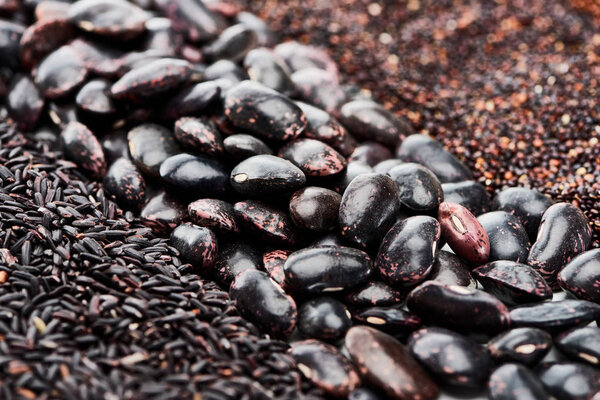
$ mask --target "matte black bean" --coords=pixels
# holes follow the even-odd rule
[[[8,93],[6,97],[6,105],[10,116],[17,124],[18,128],[24,131],[29,131],[35,128],[43,111],[44,105],[44,100],[34,83],[27,75],[19,74],[15,74],[8,85]]]
[[[468,181],[441,183],[445,201],[460,204],[477,216],[489,211],[491,207],[491,203],[487,192],[485,186],[477,182],[468,180]]]
[[[217,257],[218,246],[216,237],[212,231],[204,227],[200,227],[189,223],[184,223],[175,228],[171,234],[170,239],[170,244],[178,250],[182,259],[187,262],[190,263],[200,271],[207,270],[213,266]]]
[[[294,223],[299,227],[303,229],[318,232],[326,232],[334,229],[337,224],[338,218],[338,214],[341,198],[339,194],[331,190],[318,187],[305,187],[294,193],[291,198],[289,204],[289,209],[290,215]]]
[[[116,198],[117,202],[123,207],[136,210],[140,208],[144,201],[146,184],[143,176],[136,166],[127,158],[119,158],[113,162],[105,176],[103,181],[105,189]]]
[[[586,362],[597,367],[600,365],[600,328],[592,326],[578,328],[562,333],[554,339],[558,348],[565,354],[576,361]]]
[[[400,308],[394,307],[376,307],[362,308],[352,313],[353,319],[359,323],[370,326],[379,330],[396,336],[400,336],[404,337],[410,333],[421,327],[421,319],[417,316]]]
[[[511,309],[510,316],[512,326],[517,327],[525,326],[532,327],[538,327],[545,330],[554,331],[562,330],[571,327],[588,323],[600,317],[600,305],[584,300],[579,300],[565,299],[567,300],[549,301],[527,305],[522,305]]]
[[[251,79],[260,83],[283,94],[288,95],[293,94],[295,88],[290,76],[291,72],[285,63],[285,61],[279,57],[270,49],[262,47],[250,51],[244,58],[244,65]]]
[[[250,135],[244,134],[236,134],[226,137],[223,142],[225,151],[235,159],[242,160],[257,155],[272,155],[273,151],[261,140]]]
[[[518,364],[505,364],[496,369],[491,375],[488,384],[488,392],[490,400],[511,400],[515,399],[524,400],[551,400],[550,396],[545,390],[544,386],[535,374],[527,368]]]
[[[563,289],[573,294],[577,297],[586,300],[592,301],[596,303],[600,303],[600,249],[594,249],[585,252],[572,259],[560,272],[558,276],[558,282]]]
[[[149,123],[145,123],[130,130],[127,135],[129,151],[133,162],[147,175],[156,178],[160,178],[160,167],[163,161],[172,156],[180,153],[181,151],[170,131],[160,125]]]
[[[221,155],[224,151],[223,142],[221,134],[211,120],[191,117],[182,117],[175,122],[174,135],[178,142],[184,147],[214,157]]]
[[[558,400],[587,400],[593,398],[600,390],[600,370],[585,364],[577,363],[557,362],[555,363],[546,363],[539,366],[535,371],[545,387],[548,393]]]
[[[234,209],[237,217],[243,228],[248,230],[248,232],[257,234],[262,239],[274,244],[285,245],[289,246],[296,244],[299,239],[299,235],[287,212],[282,211],[267,205],[258,201],[250,200],[234,204]]]
[[[262,255],[253,246],[240,242],[235,241],[228,243],[222,247],[216,259],[215,270],[215,275],[218,279],[220,283],[227,287],[234,279],[238,274],[246,270],[257,270],[261,269],[262,263]]]
[[[430,273],[426,279],[439,282],[446,285],[454,285],[470,287],[476,287],[476,283],[469,271],[469,269],[465,263],[460,260],[461,259],[452,253],[442,250],[437,253],[436,258]]]
[[[312,139],[297,139],[290,142],[279,150],[279,156],[288,160],[301,169],[307,176],[322,177],[334,175],[340,173],[346,166],[346,159],[334,149],[330,146],[320,141]]]
[[[123,40],[131,39],[141,34],[145,29],[145,24],[149,17],[149,14],[132,3],[122,0],[78,0],[69,8],[68,15],[71,21],[84,31],[107,37]]]
[[[240,230],[234,210],[233,205],[222,200],[205,198],[197,200],[188,205],[188,212],[191,220],[198,226],[203,226],[220,233],[238,233]]]
[[[344,303],[349,306],[358,308],[379,306],[380,307],[398,305],[404,300],[405,294],[382,282],[376,281],[369,281],[366,285],[353,290],[346,295],[344,299]]]
[[[244,160],[231,171],[230,178],[231,185],[235,191],[246,196],[253,197],[267,197],[284,193],[289,193],[303,186],[306,182],[306,176],[301,170],[290,162],[282,158],[270,155],[257,155]]]
[[[319,297],[308,301],[300,306],[298,313],[298,328],[301,334],[306,338],[312,338],[327,341],[335,341],[343,337],[348,329],[352,326],[351,316],[348,310],[340,301],[327,297]]]
[[[498,363],[508,363],[515,362],[531,366],[535,365],[545,357],[552,347],[552,338],[550,334],[541,329],[537,328],[523,327],[525,328],[514,328],[500,334],[491,339],[488,343],[488,351],[493,359]]]
[[[181,153],[170,157],[164,160],[160,166],[159,172],[163,181],[174,188],[180,190],[187,196],[199,197],[217,195],[223,195],[229,191],[229,179],[228,170],[219,160],[201,155],[193,155],[185,153]]]

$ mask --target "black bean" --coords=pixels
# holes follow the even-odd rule
[[[496,336],[489,341],[487,347],[492,358],[499,363],[509,363],[514,362],[532,366],[540,362],[550,350],[552,346],[552,338],[549,333],[537,328],[514,328]]]
[[[496,369],[491,375],[488,384],[488,391],[490,400],[510,400],[514,399],[531,400],[549,400],[552,398],[545,390],[544,386],[534,373],[527,368],[518,364],[505,364]]]
[[[527,232],[517,217],[501,210],[482,214],[477,218],[487,233],[490,244],[490,253],[488,261],[505,260],[509,260],[523,263],[526,262],[530,247]]]
[[[301,334],[306,338],[311,338],[326,341],[335,341],[343,337],[352,324],[349,312],[343,304],[337,300],[327,297],[319,297],[308,301],[300,306],[298,312],[298,327]]]

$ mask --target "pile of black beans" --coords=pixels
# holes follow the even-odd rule
[[[491,199],[464,164],[433,138],[415,133],[409,123],[391,113],[358,88],[341,83],[338,68],[325,51],[293,41],[277,44],[276,36],[259,18],[218,0],[80,0],[73,3],[27,0],[20,4],[0,2],[0,60],[0,91],[5,101],[0,112],[33,138],[51,142],[93,179],[101,180],[122,208],[135,212],[159,235],[170,235],[171,244],[198,274],[228,288],[241,313],[271,336],[292,341],[291,352],[303,374],[331,397],[353,399],[434,399],[444,389],[487,390],[491,399],[600,399],[600,332],[595,323],[600,317],[600,249],[590,250],[591,226],[582,212],[572,204],[558,203],[529,188],[507,188]]]

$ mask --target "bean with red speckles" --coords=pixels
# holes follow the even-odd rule
[[[591,240],[591,229],[587,218],[580,209],[568,203],[558,203],[549,207],[544,213],[540,225],[537,238],[530,250],[527,263],[539,271],[544,278],[551,284],[555,284],[558,273],[571,259],[588,248]]]
[[[576,361],[586,362],[595,366],[600,366],[600,328],[591,326],[576,328],[562,333],[555,338],[555,342],[558,348],[565,354]]]
[[[505,364],[496,369],[491,375],[488,384],[488,392],[490,400],[512,400],[516,399],[523,400],[550,400],[552,398],[545,390],[543,385],[534,373],[524,366],[517,364]]]
[[[444,195],[439,181],[433,173],[425,167],[419,164],[413,163],[404,163],[390,169],[387,173],[394,181],[397,185],[401,204],[412,210],[419,211],[427,211],[437,209],[440,204],[444,199]]]
[[[216,127],[213,122],[207,119],[202,119],[191,117],[182,117],[175,122],[174,135],[178,142],[185,148],[191,149],[213,157],[221,155],[224,150],[221,134]]]
[[[413,355],[435,378],[439,382],[456,387],[477,388],[482,387],[487,381],[492,364],[490,357],[483,347],[477,343],[463,336],[443,328],[425,328],[413,333],[408,340],[408,345]]]
[[[272,155],[273,151],[261,140],[250,135],[244,134],[236,134],[226,137],[223,142],[225,151],[234,159],[242,160],[257,155]]]
[[[285,281],[284,264],[288,257],[292,252],[291,250],[275,250],[264,253],[263,258],[263,265],[265,270],[270,277],[283,288],[286,289]]]
[[[258,155],[248,158],[240,163],[231,171],[230,178],[231,185],[235,191],[243,195],[251,197],[259,197],[268,198],[274,195],[289,193],[303,186],[306,182],[306,176],[301,170],[290,162],[282,158],[270,155]]]
[[[489,341],[487,345],[488,351],[493,359],[498,363],[507,363],[514,362],[532,366],[541,361],[550,350],[552,346],[552,338],[550,334],[543,330],[538,328],[525,327],[511,329],[496,336]]]
[[[212,59],[228,59],[236,62],[241,61],[252,48],[256,46],[257,42],[257,36],[255,32],[242,24],[236,24],[227,28],[221,33],[217,39],[203,49],[206,56]]]
[[[257,324],[263,330],[276,337],[288,338],[295,326],[297,319],[297,311],[296,304],[292,297],[288,295],[264,272],[256,270],[246,270],[236,276],[230,288],[230,297],[235,303],[241,315]]]
[[[508,188],[498,193],[494,199],[494,207],[498,210],[505,211],[517,216],[524,226],[527,232],[531,242],[535,242],[537,235],[539,226],[544,213],[553,203],[551,198],[535,190],[527,188]]]
[[[357,247],[364,249],[378,247],[380,242],[399,216],[400,206],[397,186],[389,176],[378,174],[362,174],[353,179],[345,190],[341,201],[339,213],[339,222],[342,237]]]
[[[306,187],[294,193],[290,199],[289,206],[290,215],[292,219],[297,226],[306,230],[318,232],[324,232],[332,230],[336,226],[338,219],[338,214],[341,196],[337,193],[328,189],[317,187]]]
[[[174,188],[182,191],[183,196],[190,196],[197,197],[217,195],[225,195],[229,190],[229,181],[228,170],[225,165],[216,159],[201,155],[193,155],[185,153],[181,153],[170,157],[164,160],[160,166],[159,172],[162,180],[169,185]]]
[[[537,302],[552,298],[552,291],[550,287],[537,271],[525,264],[518,263],[513,261],[502,260],[492,262],[479,267],[472,271],[473,276],[481,283],[488,293],[491,293],[506,304],[512,305]]]
[[[345,346],[353,362],[363,377],[369,384],[385,393],[389,399],[398,400],[428,400],[437,398],[439,391],[437,386],[429,377],[412,356],[407,348],[391,336],[368,327],[356,326],[349,330],[345,338]]]
[[[296,362],[300,371],[318,387],[325,391],[329,396],[344,398],[360,384],[360,379],[352,364],[336,347],[314,340],[306,340],[293,343],[290,351]]]
[[[439,251],[430,273],[427,279],[439,282],[446,285],[454,285],[470,287],[476,287],[476,282],[472,277],[467,266],[454,254],[446,251]]]
[[[400,308],[394,307],[379,307],[370,307],[357,310],[352,314],[353,319],[359,323],[370,326],[379,330],[393,335],[396,337],[401,336],[405,336],[421,327],[421,319],[417,316]]]
[[[128,158],[120,158],[113,162],[105,176],[103,181],[105,189],[116,198],[117,202],[123,207],[136,210],[140,208],[144,201],[145,191],[145,180],[141,173],[133,163]]]
[[[440,225],[436,219],[428,216],[415,216],[401,220],[392,227],[384,237],[375,261],[375,267],[384,281],[394,286],[402,286],[407,287],[416,285],[426,279],[434,264],[438,242],[440,238]]]
[[[200,199],[193,202],[188,205],[188,211],[190,218],[196,225],[206,227],[221,233],[239,233],[240,229],[237,221],[233,207],[231,204],[219,199]]]
[[[332,72],[317,68],[307,68],[296,71],[291,75],[291,79],[296,88],[298,95],[302,100],[314,105],[332,114],[337,112],[341,105],[347,101],[346,94],[340,85],[338,75]]]
[[[600,303],[600,249],[594,249],[585,252],[572,259],[560,272],[558,276],[558,282],[563,289],[582,299],[592,301],[596,303]]]
[[[249,201],[239,202],[234,204],[234,209],[237,217],[242,226],[249,234],[253,233],[270,243],[278,245],[286,245],[288,246],[296,244],[299,239],[299,235],[293,223],[286,212],[276,209],[258,201],[248,200]]]
[[[83,83],[89,72],[82,58],[72,45],[64,45],[49,54],[42,60],[37,69],[35,77],[35,81],[43,96],[50,99],[55,99],[67,96]]]
[[[248,244],[237,241],[227,243],[222,247],[216,259],[215,267],[215,276],[222,285],[226,287],[229,286],[236,276],[240,273],[246,270],[259,270],[262,266],[262,259],[258,250],[254,247]]]
[[[444,149],[441,143],[423,134],[415,134],[407,137],[401,144],[397,152],[397,157],[408,162],[416,162],[423,165],[429,169],[437,176],[441,183],[458,182],[472,179],[472,173],[463,163],[450,153]]]
[[[273,50],[263,47],[251,50],[244,59],[244,65],[251,79],[279,92],[286,95],[292,95],[296,89],[290,77],[291,72],[283,60],[275,54]]]
[[[456,203],[444,202],[439,205],[438,218],[440,223],[442,236],[456,254],[472,264],[482,264],[486,262],[489,256],[490,250],[490,245],[487,233],[472,213],[462,206]]]
[[[290,142],[279,150],[279,156],[288,160],[298,167],[308,176],[321,177],[334,175],[340,173],[345,167],[347,162],[343,156],[330,146],[320,141],[312,139],[297,139]]]
[[[45,104],[43,99],[39,91],[32,80],[27,75],[15,74],[11,80],[7,88],[6,105],[10,116],[17,123],[17,127],[24,131],[29,131],[35,128],[38,122]]]
[[[510,323],[509,311],[505,305],[493,296],[480,290],[459,286],[444,285],[434,281],[427,281],[409,292],[407,300],[408,309],[422,318],[425,324],[446,327],[461,332],[494,334],[507,328]],[[465,318],[466,314],[470,317]]]
[[[79,0],[72,5],[69,9],[68,14],[70,21],[86,32],[90,32],[98,35],[121,40],[128,40],[134,38],[144,32],[145,28],[145,24],[149,17],[148,13],[135,5],[123,0]]]
[[[74,35],[74,30],[72,25],[64,18],[57,17],[53,18],[49,18],[38,21],[26,29],[23,34],[20,41],[20,57],[22,65],[28,69],[35,67],[47,55],[72,39]]]
[[[579,300],[568,299],[557,301],[548,301],[527,305],[523,305],[512,308],[510,312],[511,326],[518,327],[526,326],[531,327],[538,327],[552,332],[565,329],[571,327],[588,323],[600,317],[600,305],[584,300]]]
[[[319,297],[308,301],[300,306],[298,314],[298,328],[303,337],[317,339],[329,342],[335,341],[343,337],[348,329],[352,326],[351,316],[346,307],[340,301],[327,297]]]
[[[460,204],[477,216],[489,211],[491,206],[489,196],[484,185],[474,181],[463,181],[459,182],[441,183],[445,201]]]
[[[186,205],[182,203],[177,199],[165,192],[160,192],[152,197],[141,210],[140,215],[143,224],[151,228],[156,234],[164,234],[169,232],[175,228],[187,215],[187,210]]]
[[[171,234],[170,239],[170,244],[178,250],[182,259],[187,262],[190,263],[200,271],[209,269],[213,266],[217,257],[218,247],[216,237],[213,232],[206,228],[197,226],[190,223],[184,223],[175,228]]]
[[[479,215],[477,219],[487,233],[490,244],[490,255],[487,261],[508,260],[519,262],[526,262],[530,247],[528,237],[525,229],[517,217],[506,212],[502,211],[494,211]]]
[[[196,115],[213,106],[220,97],[221,93],[221,88],[218,82],[212,81],[206,81],[185,88],[181,90],[172,98],[168,101],[164,107],[163,115],[167,119],[173,120],[185,115]]]
[[[344,303],[349,306],[358,308],[380,306],[391,306],[400,304],[405,297],[405,294],[382,282],[376,281],[370,281],[365,286],[355,289],[347,294],[344,299]]]
[[[61,138],[64,144],[65,155],[79,165],[83,169],[96,179],[102,179],[106,173],[107,167],[102,147],[97,139],[91,131],[84,125],[78,122],[71,122],[61,131]]]
[[[549,363],[545,363],[537,367],[535,371],[550,395],[559,400],[588,400],[593,397],[595,399],[598,392],[600,392],[600,370],[586,364],[565,362],[553,362]]]
[[[284,266],[286,286],[299,293],[316,294],[341,291],[362,285],[368,280],[371,274],[372,264],[368,255],[360,250],[348,247],[315,247],[302,249],[291,254],[287,259]]]
[[[228,91],[225,96],[225,114],[235,127],[247,130],[257,135],[270,139],[281,141],[287,141],[298,137],[305,129],[307,122],[306,117],[300,108],[289,99],[274,90],[252,81],[243,81]]]
[[[348,158],[348,161],[361,161],[372,167],[373,167],[381,162],[392,158],[392,154],[389,149],[385,146],[379,143],[371,141],[365,141],[355,146],[353,151]]]
[[[149,123],[145,123],[130,130],[127,135],[129,151],[133,162],[147,175],[154,178],[160,178],[160,167],[163,161],[172,156],[180,153],[181,151],[173,136],[170,131],[160,125]]]

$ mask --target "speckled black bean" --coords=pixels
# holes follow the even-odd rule
[[[463,181],[459,182],[453,182],[443,183],[442,186],[445,201],[452,202],[460,204],[477,216],[489,211],[491,207],[491,203],[485,187],[480,183],[473,181]]]
[[[479,215],[478,220],[487,233],[490,244],[490,254],[488,260],[489,262],[499,260],[510,260],[523,263],[526,262],[530,247],[528,235],[523,226],[517,217],[504,211],[494,211]]]
[[[316,340],[307,340],[293,343],[290,351],[296,362],[299,370],[311,381],[329,395],[336,398],[346,398],[356,387],[360,385],[360,379],[356,371],[350,361],[334,346],[320,342]]]
[[[257,135],[270,139],[282,141],[290,140],[299,136],[305,128],[307,123],[306,117],[300,108],[287,98],[279,93],[256,82],[244,81],[235,86],[226,93],[225,100],[225,114],[236,127],[247,130]]]
[[[553,363],[545,363],[537,367],[535,371],[545,387],[548,393],[558,400],[588,400],[594,398],[600,390],[600,370],[585,364],[578,363],[558,362]]]
[[[436,258],[430,273],[427,279],[439,282],[446,285],[454,285],[470,287],[476,287],[476,282],[472,277],[466,264],[460,260],[461,259],[452,253],[445,251],[439,251],[436,256]]]
[[[395,222],[400,210],[400,204],[397,186],[389,176],[378,174],[363,174],[353,179],[344,192],[340,205],[339,216],[339,223],[344,239],[356,246],[364,249],[377,247],[384,236]]]
[[[331,230],[336,226],[338,219],[338,213],[341,197],[338,193],[324,188],[311,186],[303,188],[293,194],[289,203],[289,210],[291,218],[297,226],[305,230],[319,232],[326,232]]]
[[[539,226],[544,213],[553,203],[551,198],[535,190],[526,188],[508,188],[498,193],[494,199],[493,204],[496,209],[508,212],[517,216],[524,226],[527,232],[531,242],[535,242],[537,235]]]
[[[121,207],[137,210],[141,207],[144,201],[146,184],[143,176],[137,167],[127,158],[119,158],[112,163],[105,176],[103,181],[105,189],[114,196]]]
[[[450,153],[437,141],[425,135],[420,134],[416,134],[407,137],[401,144],[397,152],[397,157],[408,162],[415,162],[423,165],[429,169],[437,176],[441,183],[458,182],[472,179],[472,173],[463,163]]]
[[[225,151],[234,159],[242,160],[257,155],[272,155],[273,151],[261,140],[250,135],[244,134],[236,134],[226,137],[223,142]]]
[[[64,144],[65,155],[76,163],[84,170],[96,179],[102,179],[106,173],[107,167],[102,147],[97,139],[91,131],[84,125],[78,122],[71,122],[61,131],[61,138]]]
[[[190,223],[184,223],[175,228],[171,234],[170,239],[170,244],[178,250],[182,259],[191,264],[200,271],[210,269],[214,264],[217,257],[218,247],[216,237],[212,231],[206,228],[197,226]]]
[[[186,117],[182,117],[175,122],[174,135],[178,142],[185,148],[215,157],[221,155],[224,150],[221,134],[213,122],[205,118]]]
[[[197,200],[188,205],[188,212],[191,220],[198,226],[203,226],[224,234],[233,233],[239,233],[240,229],[233,209],[233,205],[222,200],[206,198]]]
[[[421,327],[421,319],[417,316],[409,312],[397,307],[376,307],[363,308],[355,311],[352,314],[353,319],[359,324],[370,326],[384,332],[397,336],[404,337]]]
[[[428,216],[414,216],[399,221],[390,229],[383,239],[375,261],[375,267],[384,281],[394,286],[410,287],[424,281],[432,269],[440,236],[440,225],[436,219]]]
[[[15,121],[19,129],[25,131],[29,131],[35,128],[42,113],[45,103],[39,91],[29,76],[21,74],[15,74],[12,78],[7,88],[8,93],[5,100],[10,117]]]
[[[367,284],[352,291],[347,294],[344,299],[344,303],[349,306],[357,308],[380,306],[378,307],[398,305],[404,300],[405,294],[382,282],[376,281],[370,281]]]
[[[435,377],[436,381],[456,387],[478,388],[483,386],[487,381],[492,363],[487,351],[479,344],[463,336],[443,328],[424,328],[413,333],[408,340],[408,345],[414,357]]]
[[[600,249],[594,249],[585,252],[572,259],[560,272],[558,276],[558,282],[563,289],[582,299],[592,301],[596,303],[600,303]]]
[[[592,326],[577,328],[562,333],[555,338],[555,342],[558,348],[565,354],[576,361],[586,362],[597,367],[600,365],[600,328]]]
[[[93,34],[121,40],[129,40],[139,35],[145,31],[145,24],[149,17],[148,13],[135,5],[129,2],[122,0],[78,0],[69,9],[68,14],[70,21],[76,25],[82,30]]]
[[[491,339],[487,345],[488,351],[493,359],[498,363],[506,363],[515,362],[530,366],[535,365],[545,357],[552,347],[552,338],[550,334],[541,329],[537,328],[523,327],[525,328],[514,328],[500,334]]]
[[[287,144],[279,150],[279,156],[288,160],[301,169],[307,176],[320,177],[330,176],[340,173],[345,167],[347,163],[345,158],[330,146],[318,140],[312,139],[296,139]]]
[[[338,300],[328,297],[319,297],[308,301],[299,307],[298,316],[298,328],[301,334],[306,338],[312,338],[327,341],[335,341],[343,337],[348,329],[352,326],[351,316],[347,308]]]
[[[252,48],[256,46],[257,42],[257,36],[255,32],[242,24],[235,24],[223,30],[217,39],[203,49],[205,55],[211,59],[228,59],[236,62],[241,61]]]
[[[510,322],[509,312],[505,305],[490,294],[476,289],[459,286],[449,286],[433,281],[427,281],[411,291],[407,299],[407,305],[410,310],[422,318],[425,324],[446,327],[461,332],[495,334],[507,328]],[[465,318],[466,314],[470,318]]]
[[[174,31],[185,35],[187,39],[193,42],[205,41],[214,38],[226,25],[224,18],[218,14],[212,12],[201,2],[193,0],[155,0],[154,3],[172,22]]]
[[[379,143],[371,141],[366,141],[359,144],[355,147],[353,151],[348,158],[348,161],[361,161],[372,167],[373,167],[381,162],[392,158],[392,154],[390,150],[385,146]]]
[[[294,85],[290,77],[291,72],[285,63],[285,61],[279,57],[270,49],[262,47],[254,49],[247,53],[244,59],[244,65],[251,79],[279,92],[286,95],[290,95],[294,93],[295,89]]]
[[[175,189],[180,190],[183,196],[199,197],[217,195],[223,195],[229,191],[229,179],[228,170],[219,160],[201,155],[193,155],[185,153],[181,153],[170,157],[164,160],[161,165],[159,171],[162,180]]]
[[[95,79],[87,82],[78,92],[75,101],[77,108],[78,116],[84,120],[97,123],[101,122],[104,124],[110,123],[115,115],[116,109],[109,94],[110,90],[110,82],[103,79]]]
[[[347,101],[346,94],[340,85],[338,76],[336,73],[317,68],[307,68],[296,71],[291,75],[291,79],[295,85],[298,96],[303,100],[320,108],[329,113],[336,113],[342,104]]]
[[[587,218],[580,209],[568,203],[558,203],[549,207],[543,215],[536,240],[531,247],[527,261],[527,264],[537,269],[550,284],[554,284],[560,270],[575,256],[583,252],[588,248],[591,238],[591,229]]]
[[[191,115],[196,115],[212,107],[220,97],[221,93],[221,88],[218,82],[212,81],[206,81],[185,88],[181,90],[165,104],[163,114],[166,119],[174,120],[182,116]]]
[[[545,389],[543,385],[536,375],[526,367],[518,364],[505,364],[496,369],[491,375],[488,384],[488,393],[490,400],[512,400],[516,399],[523,400],[550,400],[552,399]]]
[[[169,232],[175,228],[183,219],[187,217],[187,206],[174,197],[165,192],[160,192],[150,198],[140,212],[142,223],[152,229],[156,234],[164,234]]]
[[[147,175],[154,178],[160,178],[160,166],[164,160],[181,152],[179,147],[170,131],[160,125],[149,123],[145,123],[134,128],[129,131],[127,136],[129,151],[133,162]]]
[[[40,91],[45,98],[56,99],[66,96],[71,93],[84,82],[88,74],[88,70],[83,59],[77,51],[70,45],[64,45],[51,53],[43,59],[37,69],[35,77],[35,81]]]
[[[394,181],[398,187],[399,197],[402,205],[416,211],[424,211],[435,210],[444,199],[444,195],[439,181],[435,175],[427,168],[417,163],[404,163],[390,169],[387,173]]]
[[[306,176],[301,170],[290,162],[282,158],[270,155],[258,155],[249,158],[241,162],[231,171],[230,178],[231,185],[235,191],[245,196],[262,198],[280,194],[290,193],[306,184]]]
[[[226,287],[229,286],[236,276],[240,273],[246,270],[260,270],[262,266],[262,256],[256,248],[251,245],[237,241],[227,243],[221,248],[216,260],[214,268],[216,277],[221,284]]]
[[[258,201],[248,200],[249,201],[239,202],[234,204],[234,208],[236,215],[244,230],[251,234],[256,234],[261,238],[272,244],[288,246],[296,244],[299,239],[299,235],[287,212],[272,207]]]
[[[577,300],[567,299],[558,301],[548,301],[527,305],[518,306],[510,310],[510,317],[512,326],[517,327],[525,326],[534,327],[538,327],[550,331],[562,330],[571,327],[588,323],[600,317],[600,305],[584,300]]]
[[[291,254],[287,259],[284,266],[286,284],[296,292],[310,294],[315,294],[340,291],[353,288],[365,284],[371,274],[372,264],[368,255],[360,250],[348,247],[316,247],[302,249]]]
[[[492,262],[479,267],[472,271],[473,276],[481,283],[487,292],[491,293],[506,304],[511,305],[538,302],[552,298],[552,291],[550,287],[537,271],[525,264],[515,262],[506,260]]]
[[[296,325],[297,317],[297,311],[296,304],[291,296],[286,295],[284,291],[264,272],[255,270],[246,270],[236,276],[230,288],[230,297],[235,303],[241,315],[256,323],[262,330],[276,337],[286,338],[290,335]]]
[[[285,290],[286,290],[284,267],[285,262],[289,255],[293,252],[290,250],[273,250],[267,252],[263,254],[263,265],[265,270],[269,276]]]

